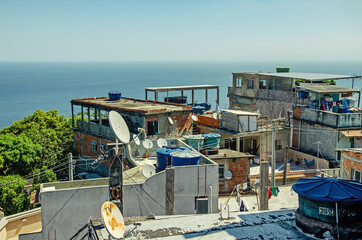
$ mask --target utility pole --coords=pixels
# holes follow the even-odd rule
[[[276,127],[275,121],[273,120],[272,137],[272,160],[271,158],[272,166],[271,176],[272,180],[272,184],[273,188],[275,185],[275,149]]]
[[[72,153],[69,153],[68,156],[68,160],[69,176],[69,181],[73,181],[73,166],[72,157]]]
[[[260,198],[259,202],[260,202],[259,210],[268,210],[268,190],[269,172],[269,165],[268,161],[261,160],[260,165],[260,187],[259,196]]]
[[[286,183],[287,168],[288,154],[289,147],[290,146],[286,145],[285,153],[284,164],[283,180],[283,185],[287,184]]]

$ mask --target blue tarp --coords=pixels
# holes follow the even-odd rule
[[[311,167],[311,164],[312,166],[315,160],[314,159],[310,161],[308,161],[304,158],[305,165],[309,168]]]
[[[208,138],[219,138],[222,136],[220,134],[216,133],[206,133],[201,135],[203,136],[201,137]]]
[[[292,187],[295,192],[304,197],[313,200],[325,202],[341,202],[339,201],[348,202],[362,202],[362,183],[355,181],[336,178],[324,178],[316,176],[315,177],[299,179]]]

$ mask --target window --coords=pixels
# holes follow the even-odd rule
[[[361,182],[362,182],[361,176],[361,172],[353,168],[351,168],[351,180],[355,180]]]
[[[158,122],[157,120],[155,121],[147,121],[147,135],[158,135],[158,130],[159,132],[158,126]]]
[[[254,89],[254,79],[248,79],[248,89]]]
[[[224,177],[224,164],[219,164],[219,179],[223,179]]]
[[[259,80],[259,89],[266,89],[266,80]]]
[[[95,141],[91,141],[91,145],[92,149],[93,152],[97,152],[97,142]]]
[[[236,87],[241,87],[242,85],[242,77],[238,77],[237,79],[236,77]]]

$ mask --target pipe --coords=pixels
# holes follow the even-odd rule
[[[211,204],[210,213],[214,212],[211,210],[213,210],[212,199],[213,195],[212,197],[212,192],[213,188],[211,184],[209,187],[210,191],[210,200]]]

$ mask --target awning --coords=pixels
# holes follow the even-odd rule
[[[347,180],[336,178],[325,178],[316,176],[311,178],[306,178],[300,179],[292,186],[293,190],[303,197],[317,201],[330,202],[338,202],[342,201],[347,202],[362,202],[362,183],[355,181]]]
[[[357,130],[344,130],[339,132],[342,133],[344,136],[349,137],[362,137],[362,130],[361,129]]]

